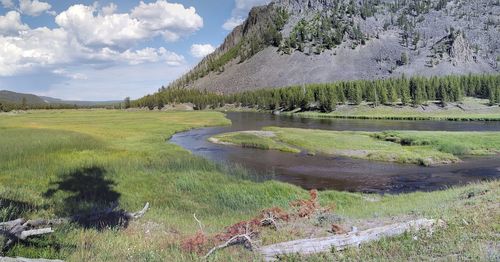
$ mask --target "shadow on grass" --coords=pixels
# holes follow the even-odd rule
[[[118,204],[120,193],[116,192],[113,188],[116,184],[114,181],[106,177],[106,170],[100,167],[89,167],[76,170],[68,174],[62,175],[60,181],[54,183],[52,187],[44,193],[44,197],[55,199],[62,198],[62,204],[56,207],[56,215],[63,217],[69,217],[72,222],[85,228],[92,228],[100,230],[118,227],[127,227],[129,223],[129,219],[123,210],[115,210]]]
[[[16,219],[23,216],[26,213],[32,212],[37,210],[40,208],[35,205],[25,202],[4,198],[0,198],[0,222],[3,221],[8,221]]]

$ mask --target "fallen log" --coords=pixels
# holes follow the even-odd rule
[[[316,238],[312,239],[304,239],[287,242],[279,243],[262,247],[257,250],[264,258],[267,261],[275,261],[279,256],[295,254],[306,255],[317,253],[328,252],[334,249],[338,251],[351,247],[356,247],[367,242],[378,240],[384,237],[390,237],[400,235],[408,231],[415,231],[424,229],[432,232],[432,229],[436,226],[440,226],[444,224],[442,220],[419,219],[407,222],[388,225],[369,229],[363,231],[353,232],[343,235],[337,235],[329,237]]]

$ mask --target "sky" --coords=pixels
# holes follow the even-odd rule
[[[117,0],[113,1],[31,0],[0,0],[0,89],[70,100],[91,100],[95,101],[118,100],[128,97],[135,99],[154,92],[159,88],[167,85],[194,66],[204,57],[221,44],[228,33],[245,19],[251,7],[268,3],[271,0],[165,0],[143,1]]]

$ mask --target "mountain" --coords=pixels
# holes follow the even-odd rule
[[[379,79],[404,75],[438,76],[454,74],[483,73],[498,73],[500,57],[500,1],[496,0],[365,0],[361,1],[345,0],[275,0],[268,5],[253,8],[245,22],[234,29],[216,51],[205,58],[189,72],[171,84],[170,87],[185,87],[224,93],[232,93],[252,89],[359,79]]]
[[[10,91],[4,90],[0,90],[0,103],[7,104],[15,104],[19,105],[23,103],[23,97],[27,105],[67,105],[88,106],[109,105],[119,103],[122,101],[78,101],[64,100],[56,98],[42,96],[38,96],[31,94],[18,93]]]
[[[35,95],[31,94],[18,93],[5,90],[0,90],[0,103],[9,104],[21,104],[23,103],[23,99],[25,99],[26,104],[35,105],[42,105],[47,103],[41,98]]]
[[[42,99],[47,103],[52,104],[65,104],[81,106],[88,106],[107,105],[121,103],[122,101],[115,100],[113,101],[90,101],[70,100],[64,100],[56,98],[41,96],[39,97]]]

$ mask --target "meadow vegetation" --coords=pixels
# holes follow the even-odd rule
[[[31,218],[51,218],[69,215],[109,206],[113,202],[118,202],[121,209],[137,211],[147,202],[151,202],[151,209],[142,219],[131,223],[127,228],[93,228],[75,224],[56,227],[56,233],[18,244],[4,255],[29,257],[60,258],[70,261],[181,261],[200,260],[198,255],[185,252],[181,247],[182,240],[194,234],[200,228],[193,218],[194,212],[202,222],[204,230],[209,234],[220,232],[227,226],[254,216],[263,208],[278,207],[288,209],[291,201],[308,198],[308,192],[295,186],[275,181],[261,180],[257,175],[238,167],[216,164],[195,156],[179,147],[168,143],[168,138],[176,132],[209,125],[225,125],[230,123],[218,112],[131,112],[111,110],[62,110],[58,111],[30,111],[18,114],[0,114],[0,222],[20,217]],[[394,217],[413,216],[444,219],[449,226],[431,235],[420,235],[417,242],[411,234],[376,242],[361,248],[308,258],[314,260],[333,257],[346,260],[426,258],[476,259],[491,259],[499,256],[496,246],[498,227],[498,182],[489,182],[437,192],[375,197],[351,193],[331,191],[320,192],[319,199],[326,206],[336,203],[335,214],[351,221],[376,219],[389,221]],[[212,259],[226,261],[259,260],[258,256],[238,246],[216,253]],[[300,237],[306,230],[262,232],[262,242],[271,243],[287,238]],[[402,134],[401,139],[420,139],[417,134]]]
[[[266,127],[264,132],[238,132],[223,134],[215,136],[217,140],[232,144],[263,149],[274,149],[293,153],[289,148],[306,150],[310,154],[318,153],[373,160],[424,165],[448,164],[460,161],[459,157],[466,155],[481,155],[496,154],[500,152],[500,132],[451,132],[429,131],[397,131],[375,132],[347,131],[330,131],[288,128]]]

